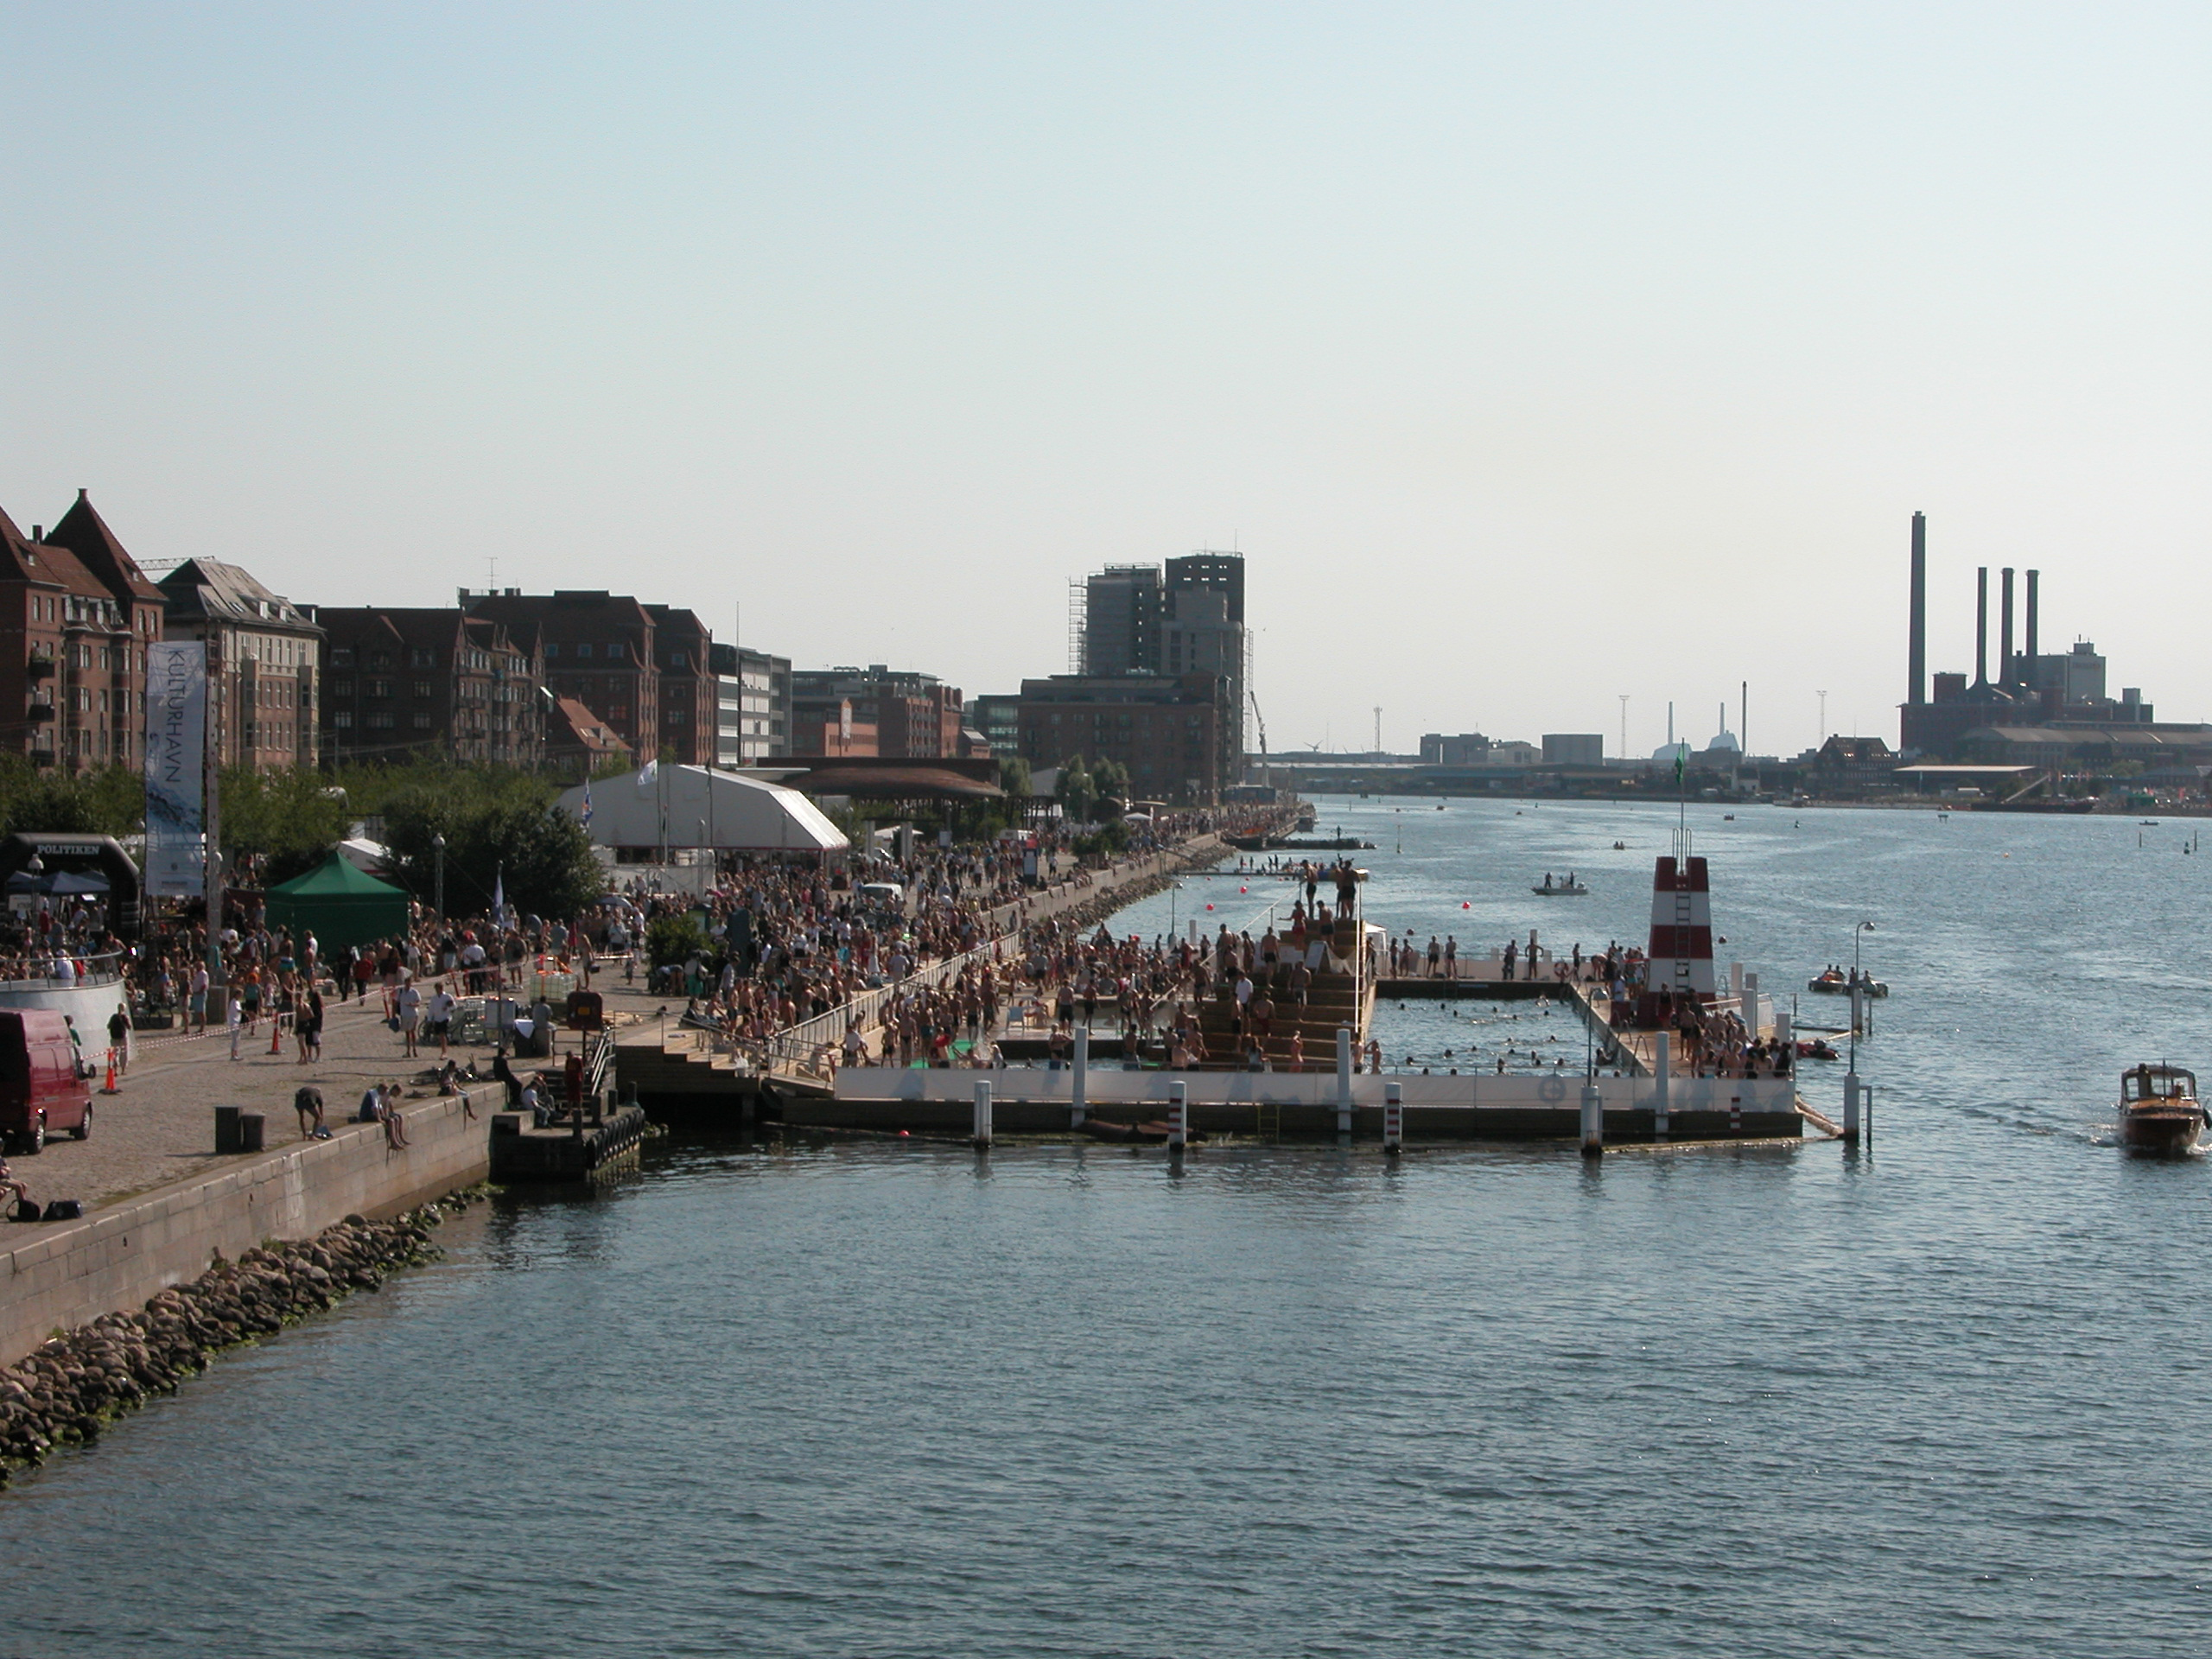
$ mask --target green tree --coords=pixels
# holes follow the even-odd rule
[[[265,887],[289,880],[321,862],[349,830],[351,817],[347,798],[319,772],[296,770],[261,773],[247,767],[226,767],[220,776],[221,842],[227,859],[261,858],[259,879]]]
[[[1117,760],[1109,757],[1100,760],[1091,770],[1092,784],[1096,795],[1101,799],[1110,798],[1120,801],[1126,808],[1130,796],[1130,779],[1126,766]]]
[[[1068,818],[1074,821],[1088,821],[1096,798],[1096,784],[1079,753],[1065,760],[1060,766],[1054,792]]]
[[[51,832],[124,836],[138,831],[143,821],[143,786],[142,774],[129,766],[111,766],[79,776],[57,768],[35,768],[24,753],[0,754],[0,834]]]
[[[518,773],[512,779],[481,779],[476,791],[429,785],[421,781],[383,801],[384,839],[395,854],[395,877],[423,903],[432,901],[436,865],[435,836],[444,835],[445,896],[448,912],[472,913],[486,908],[502,880],[506,899],[524,912],[546,916],[570,916],[601,895],[606,880],[583,827],[553,804],[550,786]]]
[[[999,784],[1007,795],[1018,800],[1025,799],[1033,794],[1033,782],[1031,768],[1027,760],[1019,756],[1001,756],[998,760]]]

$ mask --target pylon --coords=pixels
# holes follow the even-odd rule
[[[119,1094],[119,1087],[115,1049],[111,1046],[107,1052],[105,1083],[101,1093],[111,1096]]]
[[[282,1055],[282,1043],[281,1020],[272,1014],[271,1018],[271,1041],[267,1052],[270,1055]]]

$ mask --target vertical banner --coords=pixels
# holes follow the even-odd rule
[[[144,740],[146,848],[143,891],[150,897],[192,898],[202,893],[205,880],[205,750],[207,688],[207,647],[199,640],[150,643],[147,649],[147,696]]]

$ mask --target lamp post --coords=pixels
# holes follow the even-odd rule
[[[435,832],[433,838],[434,859],[434,909],[442,922],[444,918],[443,891],[444,887],[444,856],[447,842],[442,832]]]

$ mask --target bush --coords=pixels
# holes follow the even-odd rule
[[[712,939],[695,912],[654,917],[648,925],[645,944],[649,962],[655,968],[683,962],[696,953],[704,956],[712,950]]]

